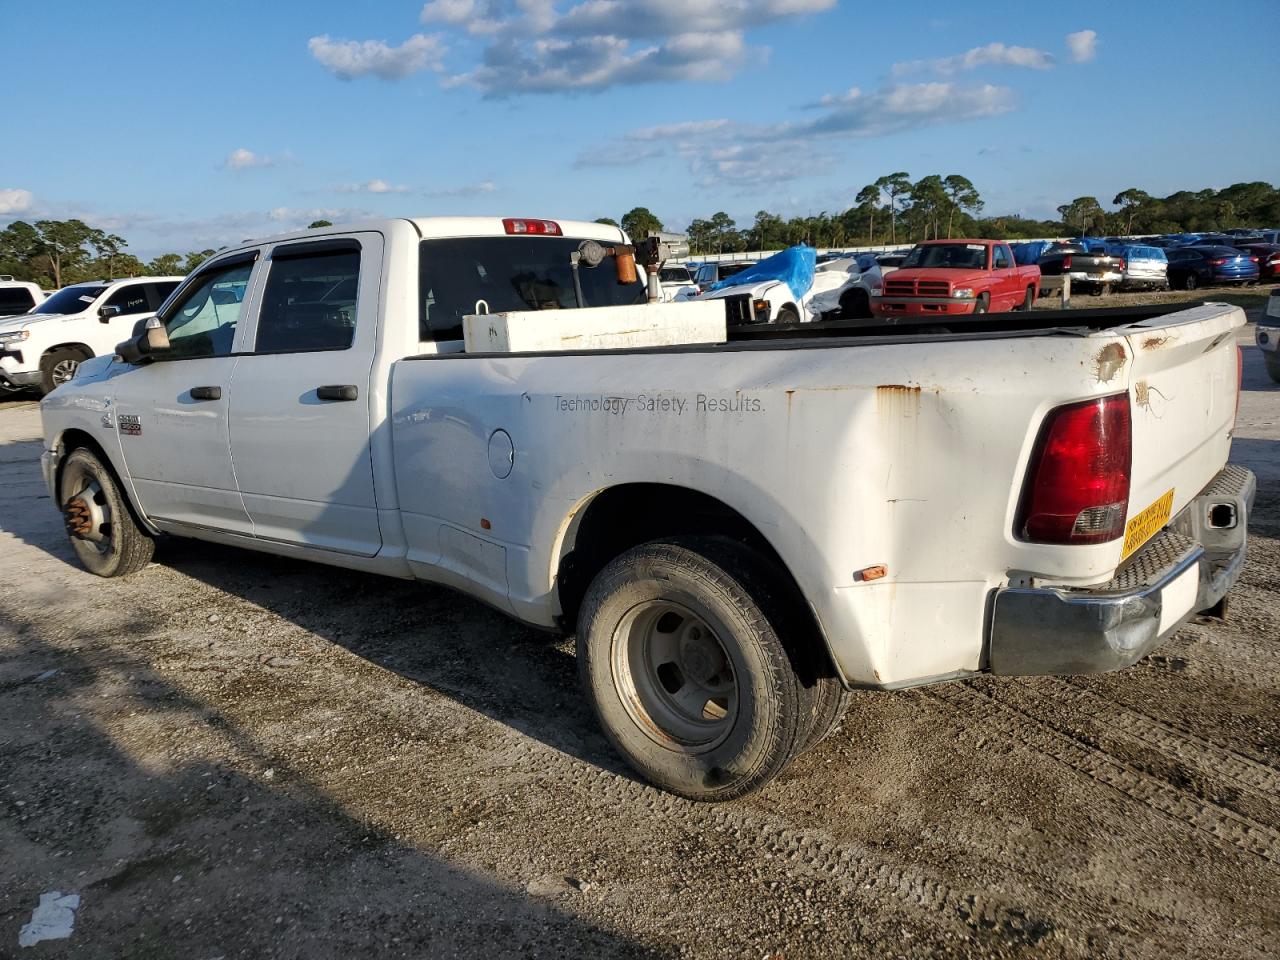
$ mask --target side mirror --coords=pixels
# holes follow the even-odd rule
[[[112,305],[104,305],[98,309],[98,315],[101,323],[108,323],[113,317],[121,315],[123,311],[121,307]]]
[[[157,354],[162,354],[170,349],[170,345],[166,329],[158,317],[152,316],[140,319],[135,325],[132,338],[117,345],[116,353],[124,362],[133,365],[140,365],[152,361]]]

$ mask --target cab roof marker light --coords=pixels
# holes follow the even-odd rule
[[[562,230],[557,222],[546,220],[519,218],[503,218],[504,232],[509,235],[533,235],[562,236]]]

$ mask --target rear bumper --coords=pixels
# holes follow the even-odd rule
[[[1093,588],[1029,587],[1006,588],[995,591],[989,637],[989,670],[1002,675],[1064,675],[1106,672],[1130,666],[1153,649],[1195,613],[1212,607],[1226,595],[1241,573],[1247,550],[1247,521],[1256,493],[1256,479],[1250,470],[1230,464],[1159,535],[1130,558],[1110,582]]]

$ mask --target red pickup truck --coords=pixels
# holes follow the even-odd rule
[[[958,239],[925,241],[912,248],[900,269],[885,277],[882,295],[871,299],[872,313],[880,318],[975,314],[1031,308],[1039,289],[1040,273],[1038,265],[1021,266],[1016,263],[1008,243],[1003,241]]]

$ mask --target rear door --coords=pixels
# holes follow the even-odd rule
[[[364,556],[377,554],[381,543],[370,450],[370,404],[376,401],[370,380],[376,338],[383,244],[380,233],[360,233],[353,236],[276,245],[268,254],[260,308],[253,331],[252,349],[239,359],[232,386],[230,416],[231,447],[240,490],[257,537]]]

